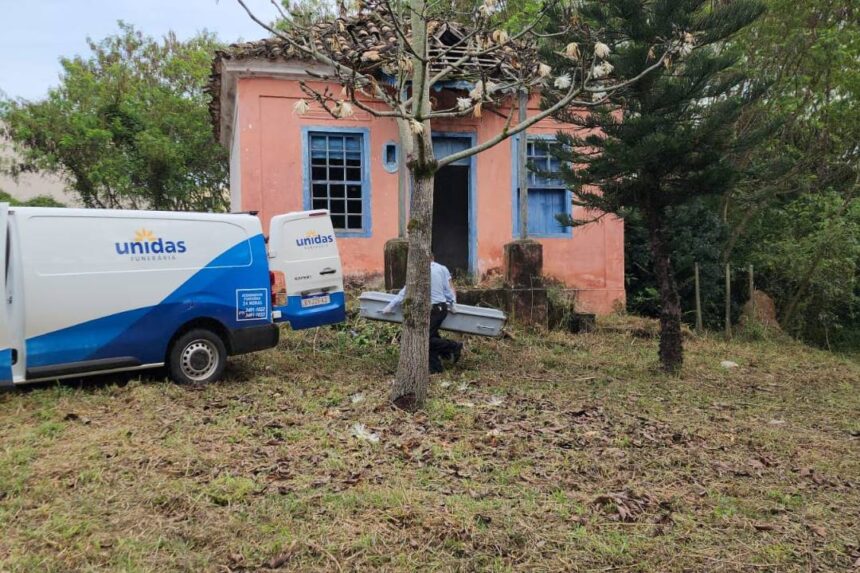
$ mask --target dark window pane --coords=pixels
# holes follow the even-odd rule
[[[347,203],[348,214],[361,214],[362,210],[362,204],[361,200],[348,200]]]
[[[315,209],[327,209],[328,207],[328,203],[326,199],[318,199],[314,198],[312,202],[312,208]]]
[[[397,148],[395,144],[387,144],[385,148],[385,162],[390,165],[394,165],[397,161],[397,155],[396,157]]]
[[[341,215],[331,214],[331,218],[334,229],[345,229],[345,216]]]
[[[333,198],[344,198],[345,194],[345,189],[343,185],[331,185],[329,189],[330,189],[330,196]]]
[[[346,165],[353,167],[360,167],[361,163],[361,155],[358,153],[347,153],[346,158]]]
[[[351,181],[361,181],[361,169],[357,168],[347,168],[346,173],[346,180]]]
[[[345,213],[345,201],[342,199],[330,199],[330,211],[333,213],[341,214]]]
[[[357,185],[347,185],[347,197],[353,199],[358,199],[362,197],[361,186]]]
[[[362,216],[354,216],[352,215],[348,217],[348,229],[360,230],[362,227]]]
[[[331,166],[343,166],[344,164],[342,157],[330,156],[329,159],[328,164]]]
[[[313,184],[312,194],[313,198],[325,198],[327,195],[327,186],[324,184]]]
[[[329,167],[329,181],[343,181],[345,176],[345,170],[340,167]]]
[[[312,180],[326,180],[326,171],[325,167],[312,167]]]

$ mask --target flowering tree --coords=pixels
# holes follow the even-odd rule
[[[599,31],[580,24],[575,9],[550,0],[514,32],[505,31],[503,24],[509,20],[506,8],[496,0],[484,0],[473,9],[445,8],[438,3],[415,0],[394,3],[387,0],[360,1],[352,14],[341,8],[341,16],[304,26],[273,1],[281,19],[293,21],[293,25],[274,28],[254,14],[243,0],[238,0],[250,17],[283,43],[282,54],[326,66],[326,73],[307,71],[312,81],[300,83],[307,98],[296,103],[296,112],[305,113],[311,105],[320,106],[334,118],[349,118],[357,108],[376,118],[389,118],[397,123],[412,191],[408,228],[408,257],[401,350],[396,378],[391,390],[391,400],[397,406],[411,411],[423,407],[428,385],[429,276],[434,177],[440,168],[488,149],[556,113],[572,107],[585,108],[602,105],[611,96],[658,67],[678,48],[677,41],[654,47],[661,55],[644,64],[642,69],[624,79],[614,77],[609,59],[613,42],[603,40]],[[435,157],[432,142],[433,120],[471,116],[478,117],[490,109],[508,117],[501,131],[472,147],[441,158]],[[555,69],[540,60],[538,45],[540,25],[550,12],[564,19],[564,31],[577,39],[564,45]],[[514,121],[518,94],[536,91],[552,95],[553,103],[535,115]],[[441,88],[453,95],[449,103],[440,105],[430,95]]]

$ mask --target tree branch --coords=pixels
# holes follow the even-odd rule
[[[586,85],[580,88],[571,87],[567,95],[545,110],[518,124],[509,130],[504,130],[494,137],[483,143],[445,157],[438,161],[438,168],[440,168],[479,153],[496,145],[502,141],[527,129],[533,125],[574,103],[581,107],[594,107],[600,105],[607,100],[608,96],[596,102],[575,101],[576,96],[583,91],[592,92],[605,91],[609,94],[637,81],[652,71],[663,65],[663,61],[670,52],[666,51],[658,61],[635,76],[610,88],[605,87],[600,89],[590,88]]]

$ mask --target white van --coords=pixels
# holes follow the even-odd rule
[[[0,314],[0,386],[110,372],[137,370],[167,365],[175,381],[204,383],[217,379],[224,370],[227,356],[274,347],[278,340],[277,322],[289,322],[294,329],[307,328],[344,321],[345,307],[341,266],[331,222],[325,210],[280,215],[271,219],[269,253],[259,219],[251,214],[225,214],[16,207],[0,203],[0,254],[6,272],[0,274],[0,292],[6,293]]]

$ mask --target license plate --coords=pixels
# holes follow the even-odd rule
[[[302,298],[301,304],[302,308],[306,308],[318,306],[328,304],[330,303],[330,295],[323,295],[322,296],[318,296],[306,298]]]

